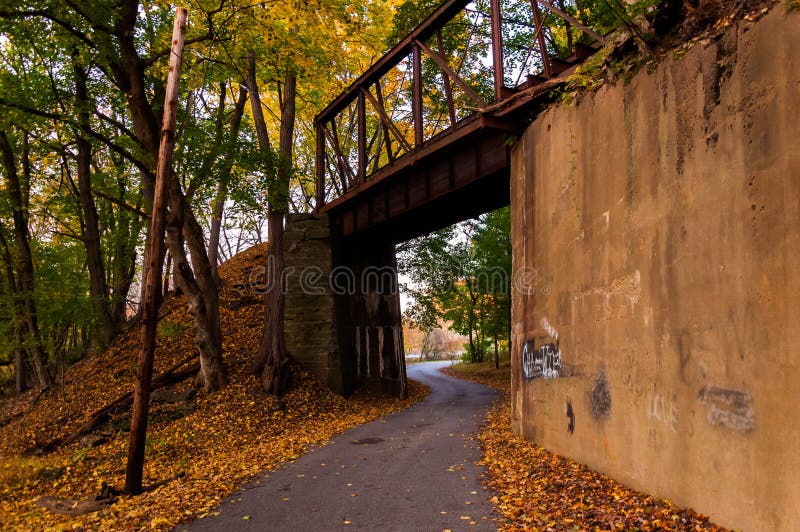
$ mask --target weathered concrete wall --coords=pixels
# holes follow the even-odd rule
[[[287,349],[291,355],[330,387],[343,394],[341,364],[337,342],[334,297],[329,280],[332,267],[332,255],[328,217],[299,214],[287,216],[284,244],[286,268],[285,330]]]
[[[341,241],[331,237],[328,215],[299,214],[287,216],[284,244],[286,266],[284,278],[285,302],[285,326],[287,349],[291,355],[335,391],[347,396],[357,388],[363,387],[405,398],[407,391],[397,269],[393,242],[380,236],[376,239],[352,238]]]
[[[352,237],[335,242],[334,257],[335,268],[332,283],[336,293],[337,322],[345,393],[356,388],[365,388],[403,398],[407,396],[405,357],[403,346],[402,318],[400,306],[400,296],[394,242],[379,234],[371,236]]]
[[[546,447],[599,470],[624,483],[704,512],[721,524],[749,530],[794,530],[800,522],[800,409],[796,403],[800,386],[800,52],[800,13],[788,13],[781,3],[761,20],[734,28],[718,41],[695,44],[682,58],[667,58],[653,73],[641,72],[626,86],[620,83],[540,115],[512,152],[512,202],[515,284],[513,315],[513,421],[515,429]]]

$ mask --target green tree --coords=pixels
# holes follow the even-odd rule
[[[476,230],[472,242],[479,265],[478,290],[486,297],[486,323],[487,333],[493,338],[495,367],[499,368],[499,338],[507,338],[510,353],[511,293],[512,265],[510,223],[510,206],[485,214]]]
[[[471,361],[483,361],[490,343],[494,344],[495,360],[498,365],[500,340],[509,339],[511,258],[510,223],[510,209],[506,207],[470,221],[462,223],[400,245],[398,249],[398,262],[401,273],[408,281],[401,287],[411,300],[404,317],[424,333],[429,333],[443,321],[450,323],[451,329],[469,338],[468,355]]]

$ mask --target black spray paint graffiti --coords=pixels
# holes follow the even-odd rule
[[[571,402],[572,401],[567,401],[566,408],[566,415],[569,420],[568,426],[568,430],[570,434],[574,433],[575,423],[575,417]]]
[[[547,343],[542,345],[536,350],[534,340],[527,340],[523,346],[522,355],[522,367],[523,377],[527,380],[541,377],[544,378],[558,378],[562,369],[562,360],[561,353],[558,346],[558,339],[555,343]]]
[[[592,416],[597,419],[609,417],[611,408],[611,399],[609,386],[605,376],[605,371],[602,365],[599,371],[595,378],[594,384],[589,396]]]

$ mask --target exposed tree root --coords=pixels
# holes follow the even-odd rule
[[[119,490],[108,484],[103,482],[101,490],[98,495],[90,496],[84,499],[76,498],[68,498],[52,496],[42,496],[36,502],[37,505],[50,511],[57,514],[76,516],[83,515],[104,509],[116,502],[118,496],[126,493],[122,490]],[[185,472],[182,472],[177,475],[143,487],[142,493],[152,491],[185,476]]]
[[[28,456],[46,454],[51,452],[57,448],[74,442],[93,431],[109,419],[113,414],[131,406],[133,399],[133,389],[93,413],[88,420],[73,432],[63,437],[54,439],[42,445],[28,449],[23,453]],[[183,369],[179,369],[197,356],[193,354],[167,370],[152,382],[152,391],[184,380],[197,374],[199,367],[198,363],[192,364]]]

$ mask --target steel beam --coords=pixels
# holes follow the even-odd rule
[[[422,99],[422,79],[421,52],[418,44],[413,47],[413,79],[412,102],[413,123],[415,136],[415,148],[421,147],[424,141]]]
[[[495,100],[499,100],[503,98],[504,76],[502,30],[502,20],[501,15],[500,0],[491,0],[491,32],[494,80],[494,86]]]

